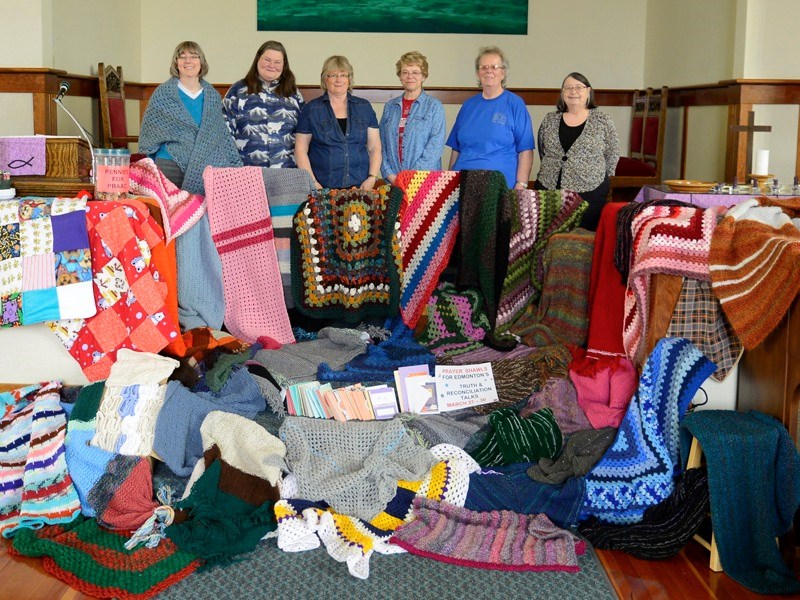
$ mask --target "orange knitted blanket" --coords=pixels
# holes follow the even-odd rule
[[[763,197],[746,201],[730,209],[714,231],[709,258],[709,266],[713,290],[735,332],[747,350],[757,346],[779,323],[800,290],[800,231],[798,227],[800,212],[800,198],[786,199],[771,199]]]

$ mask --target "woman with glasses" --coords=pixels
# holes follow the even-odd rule
[[[295,77],[290,68],[286,51],[281,42],[270,40],[260,46],[245,78],[233,84],[222,101],[226,120],[244,164],[248,165],[275,168],[292,168],[296,166],[294,155],[295,131],[300,112],[304,101],[297,88]]]
[[[610,187],[610,176],[614,174],[619,155],[619,141],[616,129],[610,117],[597,109],[592,88],[587,78],[580,73],[572,72],[564,79],[555,112],[548,113],[542,122],[538,132],[539,150],[541,165],[535,185],[536,189],[568,189],[579,193],[589,206],[582,219],[581,226],[590,230],[595,230]]]
[[[180,188],[191,192],[205,195],[202,173],[206,166],[223,167],[241,166],[242,162],[224,119],[220,95],[204,78],[209,69],[203,52],[197,43],[187,40],[176,47],[170,65],[171,78],[156,89],[149,101],[142,122],[139,139],[139,151],[151,156],[164,175]],[[179,317],[181,328],[185,330],[204,326],[221,330],[225,311],[222,282],[222,264],[212,239],[208,218],[205,213],[194,226],[175,239]]]
[[[402,170],[441,170],[441,157],[444,147],[446,125],[444,108],[441,102],[426,93],[422,87],[429,74],[427,58],[416,50],[403,54],[396,64],[396,72],[404,91],[402,95],[392,99],[385,104],[380,124],[380,132],[383,160],[381,169],[383,176],[393,184],[397,175]]]
[[[353,69],[347,58],[334,55],[325,60],[321,73],[321,86],[324,94],[303,106],[296,130],[295,154],[298,167],[309,172],[317,189],[358,187],[371,191],[379,177],[381,162],[381,145],[377,117],[369,102],[352,95]]]
[[[208,165],[219,167],[241,166],[241,160],[226,126],[222,111],[221,99],[214,87],[203,79],[209,68],[204,54],[198,43],[186,41],[179,44],[174,51],[170,66],[170,79],[157,87],[149,101],[142,121],[139,138],[139,151],[150,156],[165,175],[179,187],[194,193],[204,194],[202,171]]]
[[[475,60],[476,73],[482,92],[464,102],[458,114],[453,128],[446,144],[451,147],[450,170],[478,169],[496,170],[504,173],[508,186],[517,189],[527,188],[533,159],[534,140],[531,119],[524,102],[519,96],[505,89],[509,61],[498,47],[483,47]]]

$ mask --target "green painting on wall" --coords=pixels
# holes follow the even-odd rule
[[[259,31],[312,31],[367,32],[440,33],[469,33],[526,35],[527,31],[528,0],[507,0],[489,5],[480,0],[377,0],[257,0],[257,27]]]

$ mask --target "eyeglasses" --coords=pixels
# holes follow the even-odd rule
[[[178,59],[186,61],[188,60],[192,60],[192,61],[201,59],[199,58],[201,57],[197,54],[179,54]]]
[[[505,69],[506,67],[502,65],[481,65],[478,70],[484,72],[491,72]]]
[[[418,78],[422,76],[422,72],[420,71],[410,71],[402,70],[400,73],[401,77],[407,77]]]
[[[282,68],[284,64],[282,60],[277,60],[273,61],[272,59],[267,58],[263,58],[259,60],[263,64],[268,66],[272,65],[278,68]]]
[[[348,73],[328,73],[326,76],[327,79],[349,79],[349,76],[350,77]]]
[[[566,86],[562,87],[562,90],[566,92],[576,92],[580,93],[587,89],[587,86],[583,85],[574,85],[570,86]]]

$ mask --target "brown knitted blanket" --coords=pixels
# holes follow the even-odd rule
[[[744,202],[730,209],[714,231],[709,258],[709,266],[713,291],[719,299],[726,316],[746,349],[754,348],[777,326],[800,290],[800,231],[792,219],[800,218],[800,198],[777,200],[763,197]]]

